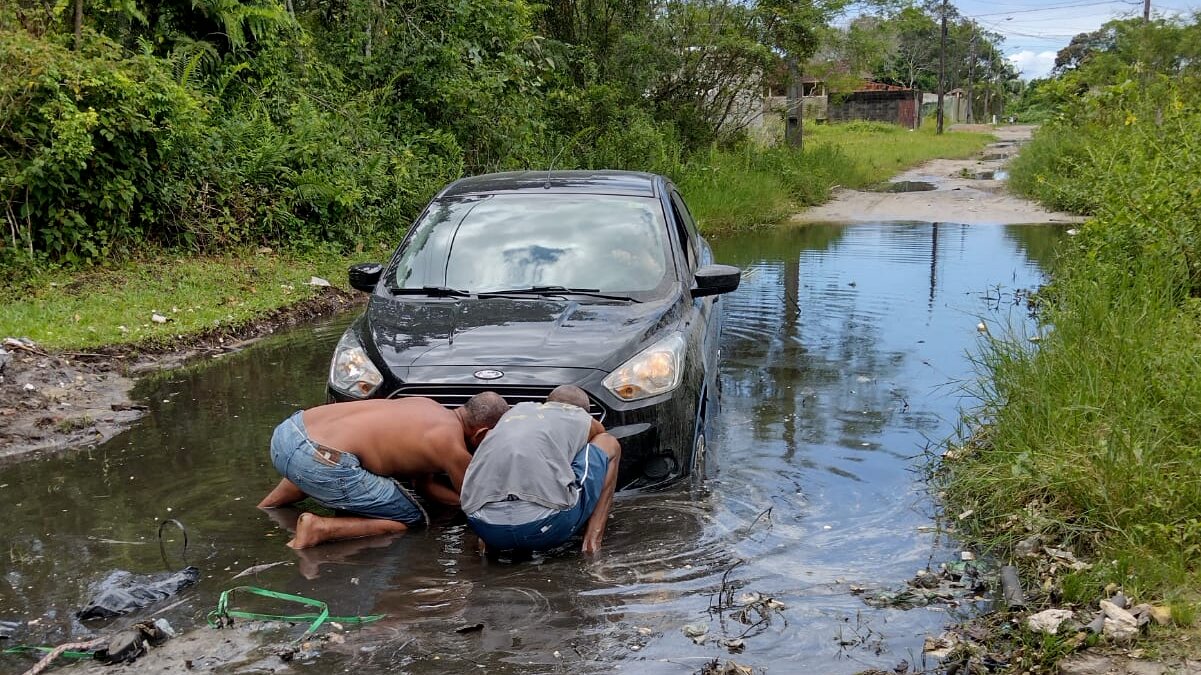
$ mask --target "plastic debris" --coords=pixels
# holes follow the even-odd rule
[[[157,313],[152,313],[151,319],[154,323],[163,324],[167,323],[169,320],[168,318],[162,315]]]
[[[1056,635],[1063,624],[1074,617],[1073,611],[1062,609],[1048,609],[1029,616],[1026,622],[1027,628],[1033,632],[1043,634]]]
[[[189,566],[179,572],[169,575],[134,575],[126,571],[115,571],[96,585],[94,597],[85,608],[76,613],[76,617],[82,620],[113,617],[128,613],[172,596],[181,590],[195,583],[199,578],[199,569]]]
[[[708,637],[709,626],[705,624],[698,623],[696,624],[687,624],[681,628],[684,635],[690,639],[696,644],[700,645],[705,643]]]
[[[310,280],[307,283],[307,285],[319,287],[330,287],[331,285],[329,281],[323,278],[315,276],[311,276]]]

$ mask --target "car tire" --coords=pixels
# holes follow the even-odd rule
[[[699,488],[706,478],[709,461],[707,439],[703,421],[698,430],[694,443],[691,461],[691,467],[690,472],[692,485]]]

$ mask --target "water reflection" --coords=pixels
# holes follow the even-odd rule
[[[318,659],[320,669],[351,668],[363,672],[605,672],[688,673],[725,651],[713,641],[698,647],[679,631],[684,623],[704,623],[721,632],[712,608],[721,591],[767,593],[787,608],[748,643],[740,662],[778,672],[850,673],[916,658],[924,633],[940,629],[945,611],[872,609],[851,593],[851,586],[899,586],[918,569],[955,554],[928,533],[930,505],[914,471],[924,447],[950,432],[979,319],[1001,320],[984,295],[1035,286],[1059,236],[1050,228],[916,224],[824,226],[745,235],[715,243],[716,259],[745,267],[748,275],[737,293],[722,299],[728,318],[722,344],[723,405],[712,445],[719,471],[705,486],[619,496],[603,553],[592,562],[573,554],[514,565],[485,562],[474,553],[474,539],[459,520],[443,516],[442,526],[389,539],[341,543],[298,554],[285,548],[287,521],[275,522],[252,506],[276,481],[265,451],[271,429],[289,412],[321,401],[329,353],[349,318],[297,331],[252,350],[146,382],[139,391],[152,411],[138,426],[96,450],[3,468],[0,497],[16,516],[0,522],[7,559],[0,577],[0,621],[26,620],[15,638],[29,643],[54,643],[92,631],[71,619],[92,582],[116,567],[140,573],[164,570],[154,531],[160,518],[180,518],[190,530],[186,561],[202,568],[202,582],[166,615],[177,626],[197,625],[223,589],[242,582],[327,600],[336,614],[385,613],[389,618],[361,629]],[[230,577],[253,564],[288,562],[234,583]],[[28,662],[0,659],[0,672],[21,672]],[[182,565],[177,534],[167,548],[171,565]],[[840,647],[837,636],[871,635]]]

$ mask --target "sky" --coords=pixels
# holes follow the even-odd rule
[[[1143,4],[1142,0],[1001,0],[951,0],[961,14],[974,19],[986,28],[1004,35],[1003,51],[1027,80],[1048,75],[1054,64],[1056,52],[1070,42],[1071,37],[1079,33],[1095,30],[1110,19],[1142,15]],[[1152,14],[1174,15],[1180,13],[1191,14],[1193,10],[1201,9],[1201,0],[1151,0]]]

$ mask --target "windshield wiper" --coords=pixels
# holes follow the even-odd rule
[[[439,286],[424,286],[420,287],[391,287],[390,292],[394,295],[426,295],[432,297],[471,297],[473,294],[467,291]]]
[[[521,295],[548,296],[553,295],[579,295],[603,299],[631,302],[642,302],[627,295],[621,295],[602,293],[596,288],[572,288],[561,286],[532,286],[524,288],[485,292],[478,293],[479,297],[491,297]]]

